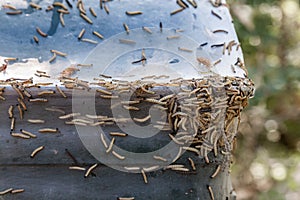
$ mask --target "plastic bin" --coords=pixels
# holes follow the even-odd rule
[[[7,199],[180,199],[235,199],[235,195],[230,179],[231,154],[239,122],[240,113],[253,95],[254,85],[247,75],[239,42],[225,1],[179,1],[171,0],[160,2],[147,0],[139,1],[72,1],[41,1],[38,5],[23,1],[8,1],[3,3],[0,12],[0,23],[6,25],[0,27],[1,44],[0,49],[0,57],[3,68],[0,77],[1,106],[0,113],[0,169],[1,173],[0,186],[0,198]]]

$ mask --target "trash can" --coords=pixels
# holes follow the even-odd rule
[[[254,93],[254,84],[248,76],[244,63],[242,51],[225,1],[184,0],[157,2],[149,0],[137,1],[97,1],[54,1],[28,2],[11,0],[1,4],[0,19],[5,26],[0,27],[1,42],[0,53],[1,70],[0,79],[1,114],[0,135],[0,199],[188,199],[236,199],[235,193],[230,180],[231,155],[242,111]]]

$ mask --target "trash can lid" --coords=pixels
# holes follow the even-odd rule
[[[0,63],[9,57],[17,58],[16,62],[9,62],[6,73],[0,73],[0,79],[6,79],[10,77],[27,78],[34,75],[37,70],[46,71],[55,82],[62,73],[72,71],[74,77],[79,77],[88,81],[102,73],[112,76],[122,76],[126,79],[138,80],[145,75],[159,75],[170,74],[170,79],[178,77],[189,78],[201,78],[208,75],[216,75],[238,77],[246,77],[247,73],[244,65],[243,56],[226,1],[222,0],[200,1],[176,1],[169,1],[159,4],[149,0],[132,2],[128,0],[106,2],[102,10],[95,1],[84,2],[85,9],[80,16],[77,9],[68,7],[64,8],[57,5],[52,5],[46,1],[42,1],[39,5],[42,9],[36,8],[27,2],[10,0],[0,3],[2,6],[0,23],[7,25],[0,27],[1,44],[0,51]],[[146,67],[140,61],[143,48],[147,60]],[[14,10],[7,8],[7,4],[15,7],[21,14],[11,15]],[[33,76],[33,81],[41,81],[44,77]],[[90,13],[86,8],[94,8]],[[56,54],[56,59],[52,62],[48,61],[54,58]],[[53,10],[49,11],[49,6],[53,6]]]

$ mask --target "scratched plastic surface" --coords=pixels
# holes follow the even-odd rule
[[[148,64],[156,66],[168,66],[180,76],[187,78],[201,77],[207,74],[207,68],[197,62],[196,57],[203,57],[209,59],[212,63],[220,59],[220,63],[211,69],[212,72],[225,76],[235,76],[244,77],[244,71],[240,68],[236,67],[236,73],[233,73],[230,66],[235,63],[238,57],[243,60],[241,49],[232,51],[230,55],[222,55],[223,47],[216,47],[212,46],[233,41],[238,41],[227,6],[212,7],[210,1],[197,1],[198,5],[196,9],[192,7],[170,17],[170,13],[179,7],[173,0],[169,0],[162,3],[154,3],[150,0],[129,2],[130,1],[111,1],[108,5],[110,11],[109,15],[103,10],[99,11],[99,0],[84,2],[87,11],[87,15],[93,22],[92,26],[81,18],[74,2],[73,8],[69,8],[70,14],[64,14],[65,28],[60,23],[56,6],[53,11],[46,12],[45,8],[53,1],[41,1],[42,10],[36,10],[30,7],[26,1],[10,1],[23,11],[22,15],[11,16],[4,13],[8,10],[3,8],[0,12],[0,38],[1,44],[0,48],[1,64],[5,56],[18,58],[19,62],[10,65],[5,74],[1,73],[0,78],[3,79],[15,76],[22,79],[28,74],[33,74],[37,69],[47,71],[53,78],[57,78],[62,70],[72,64],[92,61],[93,67],[83,69],[78,73],[79,77],[89,78],[90,73],[98,74],[110,68],[109,72],[116,76],[128,71],[134,58],[141,55],[138,51],[142,48],[146,48],[146,53],[149,57]],[[54,63],[49,64],[48,60],[52,57],[51,49],[59,50],[68,54],[66,58],[58,57]],[[84,37],[98,41],[98,45],[78,41],[77,36],[83,28],[87,29]],[[133,39],[139,42],[134,45],[119,44],[118,38]],[[125,15],[125,10],[142,10],[144,14],[136,16],[129,16]],[[46,39],[36,33],[35,27],[39,27],[49,35]],[[97,38],[91,31],[98,31],[104,36],[104,40]],[[96,10],[97,18],[93,17],[88,10],[90,6]],[[132,31],[127,35],[124,30],[123,23],[127,24]],[[143,25],[153,30],[153,34],[149,34],[142,30]],[[187,48],[194,51],[191,53],[178,50],[178,47]],[[166,38],[171,35],[180,35],[180,38],[168,40]],[[39,44],[34,43],[33,35],[39,36]],[[160,35],[159,26],[161,21],[164,31]],[[226,30],[227,34],[223,32],[213,33],[213,31],[221,29]],[[134,74],[138,72],[146,73],[136,66]],[[223,19],[220,19],[211,13],[213,11]],[[184,30],[176,34],[175,30]],[[159,70],[155,70],[150,73],[158,73]],[[200,44],[208,44],[201,47]],[[39,80],[37,76],[33,79]],[[3,1],[3,4],[9,1]]]

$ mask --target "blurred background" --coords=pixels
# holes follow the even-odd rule
[[[243,48],[246,65],[249,71],[249,75],[254,81],[256,85],[256,91],[255,98],[250,100],[250,104],[243,114],[242,121],[237,139],[238,140],[234,158],[232,171],[234,186],[240,200],[252,199],[293,200],[300,199],[300,17],[299,0],[228,0],[236,29]]]

